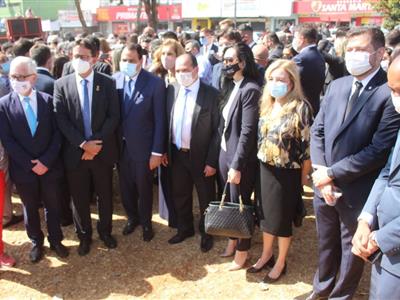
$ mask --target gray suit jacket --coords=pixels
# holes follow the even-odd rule
[[[400,132],[397,138],[396,144],[393,148],[390,156],[386,165],[381,172],[374,184],[367,201],[362,211],[371,214],[374,218],[374,224],[373,229],[376,229],[376,238],[383,255],[381,265],[385,270],[399,277],[400,277],[400,152]]]

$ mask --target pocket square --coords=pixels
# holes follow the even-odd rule
[[[142,103],[144,99],[143,95],[138,95],[140,96],[136,97],[135,102],[136,105],[141,103],[141,101]]]

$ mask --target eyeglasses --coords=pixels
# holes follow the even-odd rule
[[[14,80],[21,81],[22,81],[35,74],[30,74],[28,75],[10,75],[10,78]]]

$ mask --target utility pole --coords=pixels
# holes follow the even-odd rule
[[[236,30],[237,25],[236,27],[237,13],[237,0],[234,0],[234,27]]]

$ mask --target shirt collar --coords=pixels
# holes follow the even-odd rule
[[[240,86],[244,79],[244,77],[238,81],[233,80],[234,84],[236,85],[234,86],[240,87]]]
[[[50,73],[49,69],[48,69],[44,67],[39,67],[35,68],[38,70],[42,70],[46,71]]]
[[[183,87],[184,89],[188,89],[191,92],[197,92],[199,89],[200,85],[200,81],[199,76],[191,85],[187,87]]]
[[[353,81],[353,85],[358,81],[362,83],[363,88],[365,88],[373,77],[377,74],[380,69],[381,68],[377,68],[377,70],[376,70],[372,73],[362,80],[358,80],[354,77]]]
[[[132,79],[134,81],[134,83],[137,79],[142,69],[140,71],[136,73],[133,77],[130,77],[125,74],[124,77],[126,82],[130,82],[128,81]]]
[[[25,97],[30,97],[28,98],[32,99],[34,98],[36,94],[34,93],[36,92],[35,89],[32,89],[31,93],[29,94],[31,95],[25,96],[21,95],[17,93],[18,97],[22,103],[22,101],[23,101]]]
[[[94,78],[94,71],[92,70],[90,74],[85,78],[82,77],[76,72],[75,71],[77,82],[81,83],[81,81],[85,79],[86,80],[89,82],[93,82]]]

